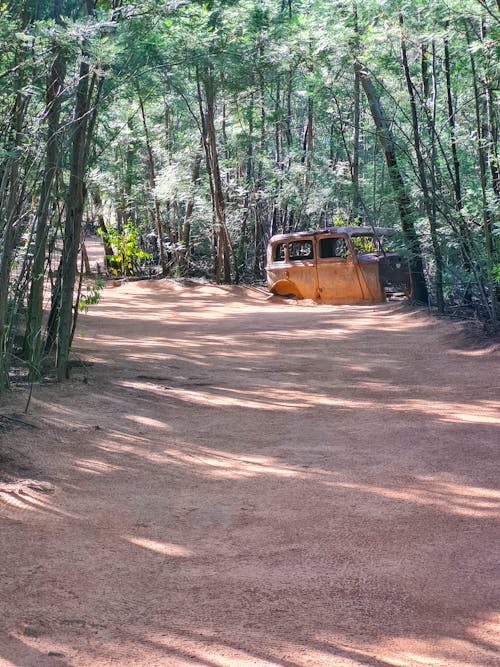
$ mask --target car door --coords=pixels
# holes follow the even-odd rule
[[[317,298],[318,292],[317,278],[315,266],[315,246],[313,237],[289,240],[287,248],[288,266],[287,265],[288,278],[297,288],[302,298],[306,298],[313,299]]]
[[[317,274],[319,298],[323,303],[340,304],[356,303],[366,300],[357,264],[356,257],[353,252],[349,237],[345,234],[338,233],[326,233],[317,237]]]

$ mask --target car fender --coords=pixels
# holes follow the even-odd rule
[[[280,296],[293,296],[301,300],[303,297],[300,291],[297,287],[291,280],[282,279],[275,282],[270,288],[271,293]]]

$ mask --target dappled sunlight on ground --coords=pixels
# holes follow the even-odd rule
[[[444,343],[453,325],[393,303],[370,306],[322,306],[266,299],[260,291],[241,288],[159,281],[126,284],[104,290],[103,301],[79,319],[75,354],[93,365],[74,368],[71,381],[59,386],[35,387],[31,405],[33,428],[9,431],[9,442],[33,467],[31,488],[20,467],[19,480],[0,481],[0,587],[5,602],[0,627],[0,664],[82,667],[127,666],[274,667],[487,667],[498,664],[498,521],[499,515],[497,357],[481,355],[459,356]]]
[[[58,502],[54,502],[50,496],[32,491],[29,487],[23,484],[18,484],[16,490],[2,490],[2,484],[0,484],[0,520],[3,518],[9,518],[21,521],[28,518],[26,513],[34,513],[51,514],[60,517],[76,518],[78,515],[62,508]]]
[[[466,403],[443,402],[437,398],[426,400],[410,400],[402,397],[407,392],[399,387],[379,381],[358,381],[357,386],[374,393],[372,401],[345,397],[345,387],[339,387],[340,396],[314,391],[297,391],[294,384],[281,382],[281,387],[277,387],[275,382],[264,381],[262,388],[256,389],[247,385],[241,389],[212,385],[205,379],[189,379],[186,383],[195,387],[191,389],[170,384],[155,384],[153,379],[144,381],[117,380],[116,385],[165,395],[190,403],[223,407],[235,407],[273,411],[277,409],[288,411],[293,410],[302,410],[308,407],[315,408],[320,406],[352,410],[376,409],[382,392],[395,402],[385,405],[386,409],[406,413],[412,412],[432,416],[444,421],[473,423],[494,424],[500,425],[500,402],[490,401],[473,401]],[[324,383],[335,388],[335,381]],[[354,370],[363,372],[363,367],[358,366]],[[158,422],[158,427],[165,427],[162,423]],[[142,422],[139,416],[136,421]],[[176,379],[173,375],[172,382]]]
[[[149,539],[132,536],[123,536],[123,539],[132,544],[145,549],[168,556],[183,558],[194,556],[193,552],[181,546],[173,544],[161,542]]]
[[[407,502],[418,505],[428,505],[453,514],[481,518],[498,517],[500,513],[500,490],[470,487],[465,484],[449,484],[436,479],[416,478],[413,485],[405,489],[389,487],[385,488],[372,485],[366,485],[343,483],[332,483],[333,486],[348,488],[368,494],[374,494],[391,500]]]
[[[149,426],[154,427],[161,429],[167,428],[166,424],[156,419],[139,415],[124,415],[124,418],[141,425]]]
[[[259,475],[267,475],[279,477],[291,477],[304,476],[303,471],[287,466],[282,466],[270,457],[255,457],[243,458],[236,454],[232,455],[222,452],[218,452],[204,448],[185,448],[176,450],[165,450],[165,460],[175,465],[186,465],[199,470],[200,474],[212,477],[220,477],[237,479],[243,477],[251,477]]]
[[[114,465],[110,463],[97,459],[75,459],[74,464],[77,469],[83,472],[91,474],[104,474],[114,472],[112,471],[127,470],[122,466]]]
[[[409,410],[416,410],[435,416],[444,421],[481,423],[488,424],[495,424],[500,425],[500,402],[488,401],[475,401],[465,404],[434,401],[407,400],[403,403],[403,407]],[[500,439],[500,429],[498,433]]]

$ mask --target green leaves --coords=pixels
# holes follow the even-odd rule
[[[139,229],[132,221],[128,221],[121,232],[115,229],[111,228],[105,233],[100,230],[97,233],[105,238],[106,242],[110,244],[115,251],[113,255],[105,256],[109,264],[110,272],[117,277],[123,275],[134,275],[139,261],[150,259],[151,255],[140,248],[139,237]]]
[[[99,303],[101,292],[104,287],[104,282],[102,279],[98,279],[93,283],[87,284],[85,288],[85,294],[81,294],[78,303],[78,307],[81,312],[87,313],[90,306]]]

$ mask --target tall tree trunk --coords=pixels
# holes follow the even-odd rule
[[[486,81],[484,91],[487,107],[488,129],[488,134],[490,158],[489,161],[491,174],[491,178],[493,190],[496,196],[497,203],[500,204],[500,170],[498,144],[498,120],[495,112],[498,106],[498,101],[491,81]]]
[[[257,164],[257,176],[256,181],[257,195],[254,208],[254,242],[253,273],[255,278],[262,278],[262,273],[263,247],[265,207],[265,202],[263,196],[264,189],[263,174],[263,159],[265,146],[266,113],[264,91],[264,76],[260,67],[258,72],[259,90],[259,103],[260,119],[259,156]],[[260,60],[263,58],[263,42],[262,35],[260,35],[258,48]]]
[[[435,288],[437,308],[439,313],[444,313],[443,278],[443,263],[436,218],[436,211],[429,189],[422,147],[415,95],[415,91],[409,68],[404,30],[403,18],[400,14],[401,36],[401,57],[410,103],[414,149],[416,154],[418,174],[424,202],[425,211],[429,222],[434,258],[436,267]],[[435,110],[436,98],[436,87],[433,86],[433,104]],[[435,80],[435,71],[433,70],[434,82]],[[434,126],[434,113],[433,115],[433,128]]]
[[[248,223],[251,198],[255,195],[254,191],[253,174],[254,152],[253,132],[254,130],[254,119],[253,115],[254,109],[254,94],[252,89],[249,103],[248,122],[248,135],[246,143],[246,151],[244,172],[245,180],[245,194],[243,200],[243,213],[239,248],[238,259],[238,263],[240,267],[245,267],[247,255],[248,237]]]
[[[206,141],[207,157],[210,164],[210,173],[212,184],[211,189],[216,222],[218,228],[216,232],[216,246],[215,277],[217,282],[231,283],[230,258],[232,248],[226,224],[225,207],[225,201],[222,183],[216,137],[215,120],[215,86],[212,73],[208,68],[203,81],[205,93],[206,107],[205,121],[206,125]]]
[[[307,104],[307,122],[303,140],[303,160],[305,167],[305,173],[303,182],[305,191],[310,184],[310,176],[314,135],[314,125],[313,127],[314,116],[313,112],[314,106],[313,96],[309,94]]]
[[[428,295],[424,272],[420,243],[414,226],[412,205],[406,191],[402,175],[398,164],[393,136],[382,109],[379,98],[367,71],[360,62],[356,60],[356,67],[359,73],[361,84],[367,98],[385,160],[387,165],[394,198],[400,217],[402,229],[406,247],[409,254],[409,263],[411,283],[411,298],[418,303],[428,303]]]
[[[422,88],[422,96],[424,101],[430,99],[430,87],[429,66],[428,45],[424,43],[421,46],[421,66]]]
[[[438,93],[436,59],[436,49],[434,39],[432,45],[432,112],[430,132],[431,138],[431,158],[430,162],[431,190],[432,194],[429,198],[428,204],[429,206],[429,219],[431,239],[436,267],[436,273],[435,282],[437,309],[439,313],[445,313],[445,302],[443,288],[443,280],[444,266],[438,227],[436,199],[438,195],[436,173],[437,158],[436,149],[436,137],[437,99]],[[422,169],[425,174],[425,165],[422,165]]]
[[[353,131],[352,168],[352,219],[360,219],[361,213],[361,202],[359,180],[359,151],[360,129],[360,81],[359,72],[355,69],[354,78],[354,115],[353,122],[354,126]]]
[[[444,39],[444,65],[446,81],[448,116],[448,123],[450,131],[450,138],[454,175],[454,182],[455,204],[458,211],[462,208],[461,176],[460,169],[460,164],[457,151],[456,128],[455,115],[451,83],[451,69],[449,47],[448,38]]]
[[[156,176],[154,158],[150,141],[149,132],[145,112],[143,100],[140,94],[138,96],[145,137],[149,169],[149,182],[153,199],[154,209],[154,215],[158,238],[158,243],[160,258],[160,263],[163,276],[167,276],[168,272],[164,246],[159,199],[156,194]],[[173,236],[169,230],[169,239]]]
[[[496,83],[488,73],[488,69],[494,69],[497,63],[487,63],[486,72],[482,75],[483,95],[483,134],[487,159],[490,169],[492,189],[495,195],[496,204],[500,204],[500,175],[498,145],[498,128],[496,111],[495,86]],[[488,41],[487,27],[485,19],[481,23],[481,39],[483,43]]]
[[[461,167],[457,148],[456,127],[455,112],[453,100],[453,92],[451,80],[451,63],[448,37],[444,38],[444,65],[446,88],[448,124],[450,135],[450,143],[453,168],[451,175],[453,184],[454,202],[454,207],[458,213],[458,229],[460,246],[463,263],[466,273],[470,276],[474,275],[475,271],[472,265],[473,249],[473,244],[469,227],[465,218],[461,213],[463,207],[461,177]],[[470,287],[467,286],[463,299],[464,303],[470,304],[472,295]],[[445,28],[447,31],[449,25],[447,21]]]
[[[283,155],[283,172],[289,172],[292,164],[292,147],[293,143],[292,126],[292,105],[293,79],[294,71],[292,62],[291,61],[287,71],[286,82],[286,111],[283,130],[286,147],[286,161]],[[287,202],[284,207],[283,215],[282,228],[284,233],[291,229],[293,225],[293,211]],[[289,219],[291,214],[292,220]]]
[[[281,127],[282,123],[281,110],[281,82],[279,76],[276,85],[276,91],[275,114],[274,124],[275,160],[276,188],[273,207],[273,213],[270,234],[271,236],[277,233],[279,227],[281,222],[281,214],[280,199],[282,187],[282,179],[283,167],[281,145]]]
[[[488,202],[487,168],[488,164],[488,155],[485,137],[485,130],[484,109],[479,88],[478,74],[474,54],[470,46],[470,37],[468,25],[466,27],[466,33],[468,44],[475,104],[477,147],[480,185],[482,198],[483,230],[487,262],[486,271],[487,276],[486,281],[489,288],[490,297],[491,319],[495,326],[498,326],[499,307],[496,288],[491,274],[495,261],[493,234],[493,222]]]
[[[113,264],[114,253],[113,248],[109,240],[108,230],[104,219],[102,198],[99,187],[98,185],[92,191],[92,197],[95,209],[97,220],[97,226],[102,239],[105,257],[105,268],[107,272]]]
[[[211,157],[207,134],[207,114],[205,110],[203,97],[201,75],[198,67],[196,67],[196,76],[197,98],[199,110],[200,122],[199,127],[202,144],[205,156],[205,162],[209,183],[212,208],[212,245],[214,276],[218,275],[218,234],[216,222],[215,202],[214,185],[212,175]]]
[[[8,195],[4,210],[0,212],[0,218],[2,230],[0,261],[0,390],[9,386],[9,379],[10,359],[8,342],[9,334],[8,310],[9,302],[9,290],[11,267],[16,237],[16,228],[19,221],[19,212],[21,187],[20,180],[20,158],[18,154],[22,141],[23,124],[26,110],[26,102],[21,92],[23,85],[23,71],[20,64],[19,74],[16,78],[16,93],[10,124],[12,136],[10,148],[12,152],[10,159],[10,165],[4,175],[5,181],[8,185]]]
[[[354,72],[353,99],[354,110],[353,117],[353,140],[351,165],[352,187],[352,202],[351,219],[360,219],[361,213],[361,203],[359,181],[359,163],[360,121],[361,91],[359,69],[355,67]],[[357,5],[354,1],[353,12],[354,16],[355,48],[357,54],[359,50],[359,31]]]
[[[191,221],[195,200],[195,189],[200,176],[200,169],[202,156],[201,152],[197,152],[194,158],[191,175],[191,190],[187,199],[181,237],[182,243],[182,247],[179,253],[178,262],[180,275],[186,274],[187,264],[187,257],[190,249],[191,239]]]
[[[73,139],[70,169],[70,175],[66,206],[66,219],[65,223],[61,278],[61,292],[59,308],[59,317],[57,337],[57,345],[56,368],[58,381],[62,381],[67,373],[67,363],[70,350],[73,308],[73,296],[77,266],[77,260],[80,241],[84,204],[84,190],[86,135],[90,104],[89,93],[89,66],[86,54],[83,54],[80,66],[73,123]]]
[[[27,323],[24,344],[24,353],[30,364],[30,379],[37,380],[40,376],[42,337],[43,291],[45,275],[45,261],[47,240],[49,229],[49,214],[52,190],[58,166],[58,162],[60,143],[58,136],[60,122],[61,96],[64,85],[66,64],[63,50],[59,44],[54,44],[52,48],[52,64],[47,81],[46,100],[47,135],[44,172],[35,222],[35,235],[30,292],[28,302]],[[53,13],[56,23],[61,24],[62,6],[62,0],[54,0],[54,8]]]

